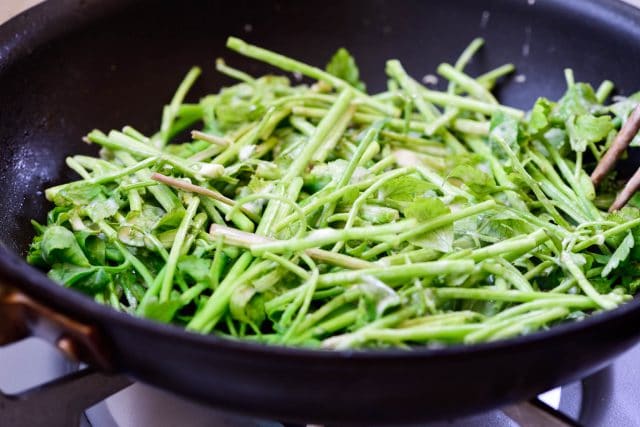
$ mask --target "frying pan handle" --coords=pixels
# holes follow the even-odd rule
[[[113,365],[110,360],[109,354],[102,338],[95,326],[84,324],[54,311],[37,302],[18,290],[4,285],[0,281],[0,346],[9,344],[31,336],[36,336],[42,338],[56,346],[71,359],[85,362],[99,369],[109,372],[113,371]]]

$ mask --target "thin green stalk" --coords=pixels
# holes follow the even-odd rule
[[[184,245],[187,234],[192,224],[193,219],[197,211],[200,201],[199,197],[192,197],[188,202],[186,211],[178,229],[177,233],[166,264],[165,273],[160,292],[160,302],[168,301],[174,284],[173,280],[178,260],[182,251],[182,246]]]
[[[614,309],[617,305],[617,304],[608,299],[603,297],[593,286],[586,277],[583,272],[574,261],[574,254],[563,252],[561,256],[561,260],[567,270],[576,280],[579,286],[585,294],[595,302],[602,308],[607,310]]]
[[[427,89],[423,88],[421,91],[421,95],[427,100],[437,105],[446,107],[448,106],[479,113],[490,116],[497,112],[501,112],[508,115],[513,116],[519,119],[524,118],[524,112],[521,110],[506,106],[500,105],[496,105],[459,96]]]
[[[460,71],[448,64],[444,63],[437,68],[438,73],[452,82],[478,100],[492,104],[498,104],[498,103],[494,96],[481,84],[461,71]]]
[[[359,270],[345,271],[324,274],[319,277],[318,284],[323,287],[338,285],[345,285],[357,282],[368,276],[374,277],[385,282],[387,281],[396,283],[412,279],[418,277],[431,277],[443,275],[457,275],[468,274],[474,271],[475,263],[471,260],[446,260],[444,261],[435,261],[386,267],[379,267]]]
[[[169,141],[171,129],[178,114],[179,107],[184,101],[187,94],[201,73],[201,69],[198,67],[193,67],[187,74],[176,91],[169,105],[168,105],[161,125],[160,138],[154,141],[156,147],[159,148],[163,147]]]
[[[355,227],[348,229],[336,229],[328,228],[315,230],[301,238],[269,242],[265,243],[255,244],[251,246],[251,251],[254,255],[259,256],[266,252],[278,253],[299,251],[311,248],[319,248],[323,246],[341,241],[352,240],[386,240],[386,236],[404,232],[416,227],[418,223],[414,219],[409,219],[394,223],[374,226],[360,227]]]
[[[298,72],[309,77],[328,83],[336,89],[354,91],[363,102],[381,112],[393,116],[397,116],[398,112],[396,108],[391,105],[383,103],[373,99],[364,93],[356,89],[344,81],[324,71],[268,50],[247,43],[240,39],[233,37],[229,37],[227,41],[227,47],[245,56],[262,61],[287,71],[294,72]]]
[[[613,90],[614,89],[614,85],[612,81],[608,80],[604,80],[600,85],[597,90],[596,93],[596,98],[598,102],[598,103],[603,104],[604,102],[609,96]]]

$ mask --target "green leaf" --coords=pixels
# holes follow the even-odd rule
[[[57,206],[47,213],[47,224],[54,224],[61,225],[68,221],[69,216],[70,212],[76,210],[71,206]]]
[[[606,294],[612,292],[612,285],[614,281],[613,279],[609,279],[602,277],[590,278],[590,281],[596,290],[601,294]]]
[[[551,116],[552,120],[556,123],[561,124],[565,123],[572,115],[581,115],[590,113],[592,108],[598,105],[594,90],[589,84],[583,83],[576,83],[570,87],[565,94],[557,103],[553,109]]]
[[[544,139],[553,147],[558,150],[561,154],[565,154],[568,148],[567,139],[567,134],[565,130],[558,128],[551,128],[544,133]]]
[[[220,127],[224,130],[238,126],[248,122],[258,121],[264,114],[266,109],[258,94],[256,94],[253,87],[244,83],[242,83],[222,90],[214,108],[215,116]]]
[[[550,123],[548,117],[550,114],[554,104],[545,98],[538,98],[530,114],[528,122],[528,130],[530,134],[537,134],[547,130]]]
[[[87,257],[92,265],[104,265],[106,261],[106,243],[103,237],[96,233],[85,231],[75,232],[75,237],[83,252]]]
[[[383,206],[380,206],[365,204],[360,211],[360,215],[364,220],[373,224],[378,224],[389,223],[395,221],[399,219],[399,212],[395,209]]]
[[[178,216],[168,215],[163,218],[164,211],[160,208],[152,205],[145,204],[142,210],[129,212],[126,217],[126,225],[123,225],[118,231],[118,237],[121,242],[130,246],[141,247],[145,247],[146,243],[144,231],[153,230],[159,226],[161,220],[165,219],[165,226],[173,227],[173,222]],[[178,210],[182,215],[184,211]]]
[[[42,255],[41,243],[43,234],[47,227],[41,225],[33,219],[31,223],[35,230],[35,235],[27,251],[26,259],[29,264],[43,268],[48,266]]]
[[[626,205],[625,207],[617,211],[607,215],[606,219],[621,224],[631,221],[640,217],[640,209]],[[640,257],[640,227],[635,227],[634,229],[630,230],[636,243],[633,250],[634,258]],[[617,247],[621,245],[623,238],[627,235],[621,234],[615,235],[607,238],[606,243],[612,247]]]
[[[423,198],[411,203],[404,211],[405,216],[409,218],[414,218],[421,222],[425,222],[431,219],[450,213],[450,208],[437,198]]]
[[[510,115],[505,114],[499,110],[491,117],[489,139],[492,152],[500,159],[506,160],[508,157],[501,145],[498,141],[503,141],[513,152],[517,154],[521,148],[518,143],[519,127],[518,119]]]
[[[186,212],[184,208],[181,206],[177,208],[166,214],[159,220],[154,228],[154,231],[159,232],[168,230],[172,230],[178,228]]]
[[[395,290],[390,287],[382,281],[374,277],[365,277],[363,284],[359,285],[359,288],[363,291],[365,302],[365,306],[368,310],[370,319],[376,319],[383,315],[389,308],[399,306],[402,302],[402,300]]]
[[[340,48],[332,57],[326,67],[326,71],[331,74],[347,82],[354,87],[362,91],[366,91],[366,86],[361,80],[360,82],[359,70],[354,59],[348,51],[344,48]]]
[[[164,323],[169,323],[174,317],[177,311],[182,307],[182,303],[179,298],[174,297],[164,302],[159,302],[157,298],[153,297],[145,301],[141,306],[141,313],[143,317],[158,321]]]
[[[411,202],[426,195],[432,190],[438,189],[437,187],[426,181],[410,176],[400,176],[389,181],[383,185],[380,192],[383,199],[390,199],[400,201]]]
[[[484,240],[497,242],[518,236],[516,235],[528,234],[533,231],[527,222],[518,217],[515,213],[508,211],[498,212],[493,215],[488,215],[482,218],[476,230],[480,238]]]
[[[448,225],[418,236],[410,240],[411,243],[424,248],[429,248],[446,253],[452,250],[454,231],[453,225]],[[450,213],[450,209],[440,200],[436,198],[428,198],[415,201],[408,206],[405,210],[405,216],[409,218],[414,218],[421,222],[425,222],[431,219]]]
[[[631,113],[636,107],[639,103],[637,101],[628,98],[610,105],[607,109],[623,121],[626,121]]]
[[[107,198],[101,197],[97,197],[90,203],[84,208],[86,214],[90,217],[93,222],[97,222],[111,217],[117,213],[119,209],[119,206],[116,200],[112,197]]]
[[[58,263],[67,263],[82,266],[89,266],[90,264],[87,258],[80,247],[73,233],[69,230],[60,226],[55,225],[47,228],[42,237],[41,246],[42,258],[51,265]]]
[[[54,265],[48,274],[51,279],[68,287],[71,287],[89,295],[94,295],[104,291],[112,280],[110,275],[103,268],[97,267],[86,267],[65,263]]]
[[[211,260],[198,257],[196,256],[191,255],[187,256],[184,256],[179,259],[177,266],[178,270],[185,276],[188,276],[196,282],[208,282],[209,274],[211,266]]]
[[[584,114],[576,117],[572,116],[568,119],[566,125],[569,135],[570,143],[573,150],[577,152],[583,152],[587,149],[587,144],[591,142],[598,142],[606,138],[608,134],[614,127],[610,117],[604,116],[597,117],[590,114]]]
[[[75,185],[70,185],[64,188],[54,196],[52,202],[59,206],[67,206],[71,205],[80,206],[86,206],[99,196],[104,195],[104,190],[102,186],[97,184],[91,184],[85,182]]]
[[[252,323],[258,327],[266,317],[263,297],[259,294],[253,286],[246,284],[242,284],[235,288],[230,299],[229,308],[232,316],[237,320]]]
[[[476,166],[474,166],[467,164],[462,164],[455,167],[449,174],[449,178],[457,178],[465,185],[474,192],[478,194],[485,194],[491,192],[495,187],[495,182],[491,176],[484,172]]]
[[[633,248],[635,243],[634,238],[630,231],[618,247],[616,249],[605,266],[601,274],[602,278],[606,277],[614,270],[623,262],[628,258],[632,248]]]

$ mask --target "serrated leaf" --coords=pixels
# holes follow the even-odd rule
[[[111,281],[111,277],[103,268],[95,267],[87,267],[64,263],[59,264],[55,264],[49,272],[48,275],[51,279],[66,286],[79,290],[89,295],[94,295],[105,290]]]
[[[528,131],[532,134],[536,134],[546,130],[549,126],[549,122],[548,117],[551,112],[553,105],[554,104],[545,98],[538,98],[530,114],[528,124]]]
[[[458,179],[472,191],[478,194],[484,194],[492,191],[495,187],[495,182],[492,177],[478,168],[468,164],[462,164],[457,166],[449,173],[449,177]]]
[[[179,298],[173,298],[163,302],[159,302],[157,298],[153,297],[146,301],[140,308],[141,313],[143,317],[158,321],[164,323],[169,323],[174,317],[177,311],[182,307],[182,303]]]
[[[51,201],[60,206],[66,206],[70,205],[83,206],[87,205],[97,197],[104,194],[103,187],[97,184],[83,184],[81,185],[70,185],[64,188],[56,194]]]
[[[211,264],[211,260],[190,255],[188,256],[184,256],[179,259],[177,266],[178,270],[185,276],[188,276],[196,282],[203,282],[208,281]]]
[[[262,297],[253,286],[246,284],[242,284],[235,288],[231,296],[229,304],[229,309],[232,316],[236,319],[241,321],[253,323],[260,326],[266,315],[264,307],[264,302]]]
[[[400,176],[385,183],[381,189],[380,194],[383,199],[392,199],[398,201],[412,202],[418,198],[424,197],[429,191],[438,188],[426,181],[410,176]]]
[[[450,213],[450,208],[437,198],[422,198],[424,199],[417,200],[409,205],[404,211],[405,216],[409,218],[414,218],[421,222],[425,222],[436,217]]]
[[[598,104],[593,88],[589,84],[583,83],[576,83],[570,87],[562,98],[557,103],[553,109],[551,116],[552,120],[558,123],[564,123],[573,115],[580,115],[589,113],[592,107]]]
[[[606,220],[613,221],[619,224],[623,224],[636,219],[640,217],[640,209],[630,206],[625,206],[625,207],[615,212],[613,212],[607,215]],[[621,243],[625,235],[621,233],[611,236],[606,239],[607,244],[613,247],[618,247]],[[639,244],[635,246],[634,253],[640,249],[640,227],[636,227],[630,230],[634,237],[634,240]]]
[[[492,152],[500,159],[507,159],[508,157],[503,148],[501,142],[504,142],[513,152],[517,154],[520,148],[518,143],[519,125],[518,119],[510,115],[508,115],[499,111],[494,113],[491,119],[490,126],[489,141]]]
[[[616,249],[605,266],[601,274],[602,278],[606,277],[614,270],[623,262],[628,258],[632,248],[633,248],[635,243],[634,238],[631,232],[629,232]]]
[[[370,317],[375,319],[383,315],[388,308],[400,305],[402,301],[399,295],[389,286],[380,280],[372,276],[365,276],[363,284],[359,285],[359,288],[362,289],[366,299],[370,306],[372,312]]]
[[[448,225],[417,236],[409,240],[411,243],[424,248],[431,248],[446,253],[452,250],[454,231],[453,225]],[[450,213],[450,209],[440,200],[436,198],[426,198],[411,203],[405,210],[405,216],[409,218],[414,218],[421,222],[425,222],[437,217]]]
[[[94,222],[98,222],[104,219],[110,218],[118,212],[119,206],[115,199],[111,197],[109,198],[104,198],[98,197],[85,207],[85,211],[90,218]]]
[[[354,87],[362,91],[366,90],[365,84],[360,80],[359,69],[354,59],[348,51],[344,48],[339,48],[332,57],[326,67],[326,71],[331,74],[347,82]]]
[[[597,142],[606,138],[608,134],[614,127],[610,117],[604,116],[597,117],[590,114],[585,114],[577,116],[570,116],[566,123],[566,127],[568,131],[571,146],[574,151],[579,152],[584,152],[589,142]]]
[[[88,267],[90,264],[72,232],[64,227],[54,225],[47,228],[42,236],[41,245],[41,251],[43,259],[51,265],[58,263],[68,263],[80,266]]]

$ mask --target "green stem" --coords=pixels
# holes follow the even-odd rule
[[[435,261],[386,267],[379,267],[359,270],[345,271],[324,274],[319,277],[318,284],[324,287],[328,287],[336,285],[344,285],[357,282],[368,276],[374,277],[385,282],[387,281],[397,283],[421,277],[431,277],[443,275],[457,275],[468,274],[474,271],[475,264],[472,260],[446,260],[444,261]]]
[[[160,302],[168,301],[174,284],[173,280],[178,260],[180,256],[188,232],[199,205],[200,199],[197,197],[192,197],[188,203],[186,212],[180,224],[166,264],[165,274],[160,292]]]
[[[494,96],[481,84],[461,71],[458,70],[448,64],[444,63],[437,68],[438,73],[452,82],[475,98],[481,101],[490,103],[491,104],[498,104],[498,103]]]
[[[294,72],[298,72],[309,77],[325,82],[337,89],[352,91],[356,93],[358,98],[368,105],[385,114],[396,116],[399,114],[398,110],[390,104],[386,104],[373,99],[364,93],[356,89],[346,82],[324,71],[271,51],[247,43],[240,39],[230,36],[227,40],[227,47],[245,56],[262,61],[287,71]]]
[[[318,248],[335,242],[351,240],[386,240],[386,236],[407,231],[417,226],[417,222],[412,219],[395,222],[394,223],[375,226],[359,227],[355,227],[348,229],[336,229],[328,228],[315,230],[308,234],[303,238],[269,242],[251,245],[251,250],[254,255],[259,256],[266,252],[278,253],[299,251],[311,248]]]
[[[568,271],[576,280],[579,286],[585,294],[595,302],[602,308],[607,310],[614,309],[618,305],[608,299],[607,299],[596,290],[586,277],[581,269],[577,265],[573,259],[574,255],[570,253],[563,252],[561,256],[561,260],[564,264],[564,266]]]

